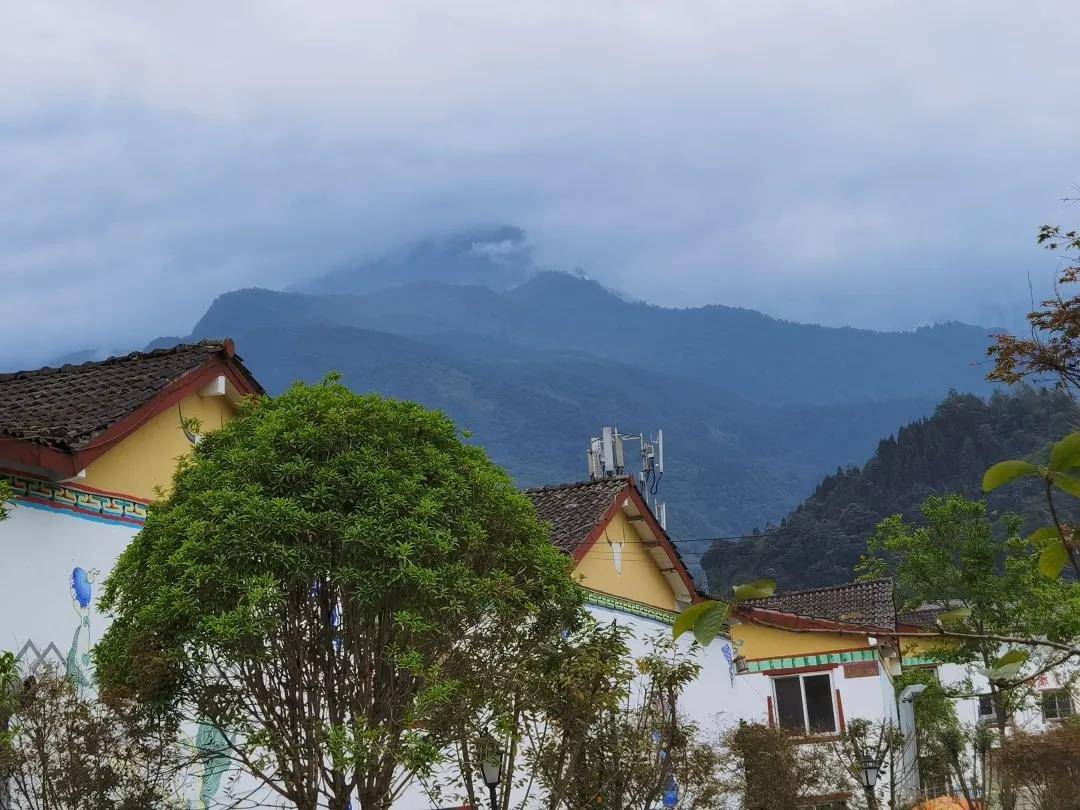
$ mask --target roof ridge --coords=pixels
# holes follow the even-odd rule
[[[632,476],[628,475],[622,475],[609,478],[595,479],[588,479],[558,484],[550,484],[534,487],[527,487],[520,490],[523,493],[532,493],[549,492],[579,488],[615,482],[627,483],[632,480]]]
[[[64,373],[72,373],[78,370],[117,364],[121,362],[145,358],[165,356],[185,350],[200,349],[219,351],[225,349],[229,338],[221,339],[205,339],[192,343],[180,343],[170,347],[157,348],[147,351],[134,351],[124,355],[113,355],[101,360],[92,360],[76,364],[67,363],[61,366],[45,366],[35,369],[28,369],[9,372],[0,372],[0,382],[37,377],[51,376]]]
[[[756,599],[746,601],[761,601],[777,597],[809,594],[851,588],[883,584],[893,585],[891,577],[882,577],[873,580],[861,581],[857,581],[835,585],[825,586],[821,586],[814,588],[795,590],[776,591],[772,596],[766,597],[760,597]]]

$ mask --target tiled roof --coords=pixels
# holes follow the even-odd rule
[[[227,351],[226,341],[203,341],[196,344],[183,344],[170,348],[130,354],[101,361],[5,374],[0,374],[0,434],[72,453],[85,448],[93,439],[149,401],[164,388],[205,363],[214,355]]]
[[[893,598],[893,585],[890,579],[881,579],[868,582],[851,583],[843,585],[779,593],[764,599],[747,600],[743,605],[786,613],[805,618],[826,620],[852,625],[894,630],[897,618]]]
[[[898,614],[897,619],[899,624],[917,627],[938,629],[938,616],[945,611],[941,608],[921,608],[916,610],[906,611]]]
[[[629,483],[629,478],[620,477],[527,489],[522,492],[532,501],[540,519],[552,524],[551,541],[562,550],[572,554],[583,543],[595,526],[599,524],[617,497]]]

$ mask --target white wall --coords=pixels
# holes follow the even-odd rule
[[[137,530],[136,526],[88,519],[71,513],[49,510],[17,502],[4,522],[0,523],[0,548],[4,549],[0,568],[0,648],[18,653],[28,640],[43,652],[51,642],[66,657],[77,631],[81,628],[78,644],[80,658],[100,637],[108,623],[95,609],[103,580]],[[72,571],[77,567],[84,569],[94,581],[90,583],[91,605],[84,610],[73,597],[71,585]],[[33,653],[27,650],[25,665],[33,664]]]

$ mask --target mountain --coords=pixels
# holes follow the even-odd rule
[[[420,280],[437,280],[445,283],[482,285],[494,289],[505,289],[520,284],[536,272],[531,247],[524,231],[513,225],[496,225],[469,229],[443,236],[424,239],[405,246],[373,261],[339,269],[298,287],[296,291],[320,294],[357,294]]]
[[[536,270],[528,237],[513,226],[494,226],[416,242],[375,261],[338,270],[292,290],[241,289],[218,296],[185,339],[233,336],[250,367],[273,393],[297,379],[313,381],[336,369],[354,389],[414,400],[445,411],[524,486],[584,478],[587,440],[606,424],[635,432],[664,428],[667,464],[660,496],[667,502],[670,528],[692,563],[709,545],[702,538],[740,534],[781,519],[808,495],[825,472],[866,459],[882,435],[927,414],[951,388],[985,394],[992,390],[977,363],[983,357],[990,329],[953,322],[905,332],[883,332],[792,323],[749,310],[717,305],[677,309],[632,300],[580,275]],[[177,342],[181,338],[159,338],[153,347]]]
[[[194,336],[217,336],[253,325],[343,325],[430,340],[438,345],[467,343],[478,338],[539,350],[579,352],[616,363],[628,363],[656,372],[704,380],[752,401],[797,406],[911,399],[938,401],[950,389],[989,394],[991,389],[980,366],[991,329],[954,323],[924,327],[911,332],[883,332],[792,323],[749,310],[714,305],[676,310],[628,300],[589,280],[562,273],[543,272],[517,287],[501,293],[484,286],[422,281],[362,294],[316,295],[245,289],[218,297],[192,332]]]
[[[536,350],[479,338],[440,343],[354,327],[333,325],[270,325],[231,331],[247,364],[270,392],[279,392],[295,380],[316,381],[332,370],[340,371],[349,387],[417,401],[444,411],[523,486],[583,479],[587,441],[606,423],[640,431],[665,427],[667,466],[662,488],[674,534],[684,538],[740,532],[791,509],[819,476],[842,459],[863,459],[882,433],[926,410],[928,403],[917,399],[895,401],[875,407],[801,407],[766,405],[748,401],[708,381],[645,370],[631,363],[615,363],[578,352]],[[687,546],[687,555],[696,560],[695,548]]]
[[[764,577],[774,578],[781,588],[812,587],[847,582],[877,523],[893,513],[917,518],[919,506],[930,495],[958,492],[970,498],[982,498],[981,482],[984,471],[999,460],[1037,456],[1050,444],[1075,429],[1080,416],[1072,399],[1058,391],[1027,388],[1013,394],[998,393],[988,399],[953,392],[937,407],[931,417],[909,424],[880,442],[875,453],[863,467],[841,468],[820,482],[814,492],[777,527],[757,537],[713,544],[701,561],[711,589],[721,592],[733,583]],[[1031,527],[1044,524],[1045,497],[1036,481],[1007,486],[990,494],[986,502],[993,513],[1014,512],[1028,516]]]

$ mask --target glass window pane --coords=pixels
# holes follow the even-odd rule
[[[782,728],[799,732],[806,732],[805,725],[800,680],[797,676],[787,678],[775,678],[773,682],[776,696],[779,723]]]
[[[822,675],[804,676],[805,697],[809,730],[816,733],[832,733],[836,731],[831,684],[829,675]]]

